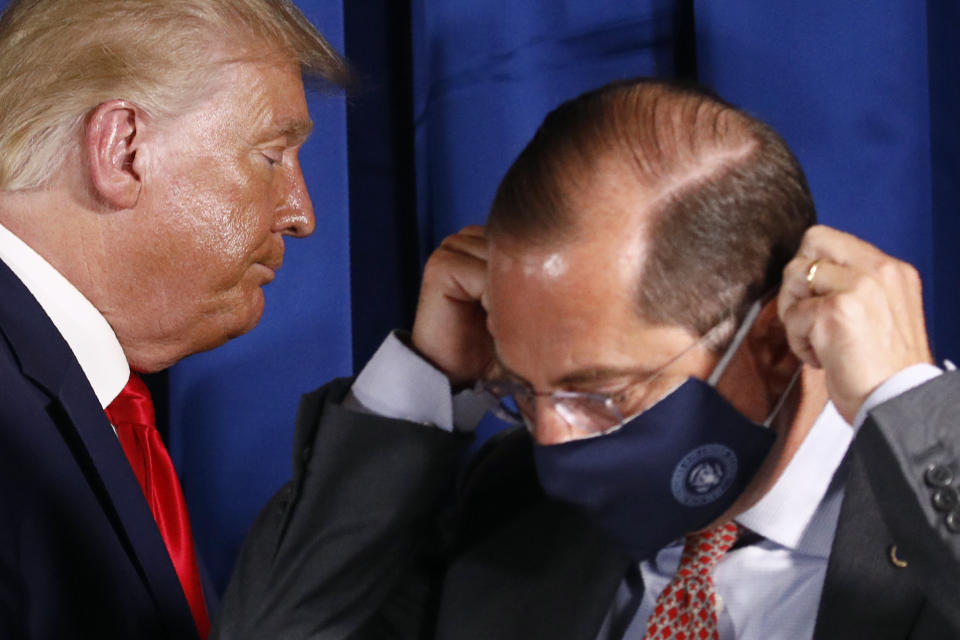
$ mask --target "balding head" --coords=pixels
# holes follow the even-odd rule
[[[495,198],[487,225],[491,237],[542,246],[576,243],[599,226],[642,230],[639,272],[638,312],[653,324],[678,325],[702,335],[733,312],[738,319],[750,302],[777,286],[782,268],[794,253],[805,229],[815,222],[814,207],[802,170],[780,137],[772,129],[702,89],[655,80],[636,80],[608,85],[563,104],[551,113],[505,176]],[[618,191],[616,202],[630,202],[631,206],[605,207],[607,191]]]

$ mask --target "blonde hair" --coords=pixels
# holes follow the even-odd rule
[[[171,115],[197,97],[224,62],[276,56],[298,63],[306,76],[344,87],[350,78],[346,64],[327,41],[290,0],[14,0],[0,19],[0,190],[22,190],[40,187],[59,169],[67,150],[72,148],[88,114],[101,103],[116,98],[130,100],[152,116]],[[229,60],[215,54],[225,51],[241,54]]]

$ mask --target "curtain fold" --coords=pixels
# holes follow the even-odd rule
[[[468,224],[482,224],[500,179],[549,111],[563,101],[609,80],[640,75],[675,75],[675,2],[659,0],[625,3],[613,0],[535,0],[524,2],[477,2],[469,0],[413,0],[414,102],[419,232],[424,257],[447,235]]]

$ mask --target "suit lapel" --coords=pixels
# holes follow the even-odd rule
[[[890,548],[895,542],[883,521],[877,499],[867,478],[858,447],[853,447],[844,465],[848,473],[843,503],[828,565],[814,636],[819,640],[831,639],[868,638],[872,640],[900,639],[908,637],[923,604],[923,595],[914,585],[910,567],[900,568],[891,561]],[[909,558],[909,551],[901,543],[900,552]]]
[[[186,599],[146,501],[113,431],[91,387],[69,347],[35,299],[8,267],[0,261],[0,288],[5,302],[0,307],[0,330],[6,337],[20,363],[21,371],[51,397],[49,412],[75,457],[104,511],[112,523],[120,541],[154,598],[163,620],[176,637],[195,637],[195,629]]]
[[[625,555],[579,513],[565,505],[545,499],[535,477],[530,440],[523,431],[498,435],[477,454],[461,487],[460,510],[456,518],[461,528],[453,537],[458,540],[444,584],[437,633],[437,638],[478,639],[550,638],[554,640],[595,640],[629,562]]]
[[[627,559],[605,538],[564,506],[543,501],[457,558],[446,576],[437,634],[437,638],[497,638],[501,639],[550,638],[554,640],[595,640],[628,564]]]

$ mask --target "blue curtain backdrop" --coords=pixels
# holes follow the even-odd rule
[[[639,75],[690,76],[714,87],[719,93],[776,126],[804,163],[823,221],[862,236],[919,267],[925,281],[928,320],[939,356],[960,358],[960,328],[958,324],[960,161],[960,57],[955,35],[960,31],[960,4],[953,0],[885,0],[881,2],[697,0],[524,0],[298,0],[298,4],[341,51],[347,50],[365,86],[346,102],[342,96],[312,93],[308,98],[317,130],[302,152],[302,162],[317,214],[317,231],[310,239],[289,241],[285,266],[267,292],[267,307],[261,324],[250,334],[212,352],[188,358],[154,383],[162,398],[169,387],[170,444],[189,501],[197,541],[216,581],[223,586],[245,531],[264,501],[289,476],[294,412],[300,394],[363,363],[389,328],[410,325],[421,262],[442,237],[466,224],[482,222],[500,176],[546,114],[557,102],[614,79]]]
[[[960,238],[958,132],[960,49],[956,43],[960,6],[955,0],[887,0],[869,3],[828,0],[697,1],[535,0],[521,3],[460,0],[413,0],[418,207],[422,254],[461,225],[482,222],[497,181],[545,113],[561,99],[621,77],[640,75],[690,75],[776,127],[795,151],[806,169],[822,221],[863,237],[918,267],[924,280],[928,322],[938,355],[960,357],[957,295],[960,265],[954,245]],[[695,61],[692,71],[684,63],[691,52]]]
[[[822,222],[851,232],[916,265],[924,280],[928,327],[933,333],[935,351],[944,356],[960,357],[957,292],[960,288],[960,264],[954,244],[960,239],[957,192],[960,142],[957,126],[960,49],[956,43],[960,2],[945,1],[891,0],[870,3],[823,0],[756,2],[721,2],[698,0],[695,4],[699,80],[776,127],[797,154],[807,174]]]
[[[424,256],[447,235],[468,224],[482,223],[501,176],[550,110],[563,101],[609,80],[640,75],[676,76],[675,51],[678,43],[676,3],[671,0],[636,2],[569,0],[537,0],[524,2],[453,0],[413,0],[414,60],[414,100],[420,237]]]

